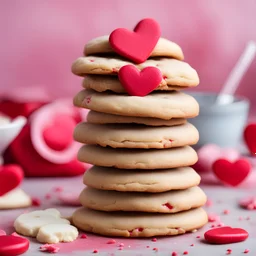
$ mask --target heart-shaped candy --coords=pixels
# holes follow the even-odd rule
[[[116,52],[122,56],[127,58],[137,63],[141,63],[145,61],[150,55],[157,43],[159,39],[161,34],[161,30],[159,24],[153,19],[148,18],[140,21],[135,27],[134,31],[130,31],[124,28],[119,28],[115,30],[110,34],[109,41],[111,46]]]
[[[15,188],[20,184],[23,178],[23,170],[17,165],[6,165],[0,167],[0,196],[2,196]]]
[[[247,125],[247,126],[244,131],[244,138],[248,148],[250,151],[252,155],[256,156],[256,123],[254,123]]]
[[[51,148],[55,150],[59,151],[63,150],[69,146],[70,146],[73,141],[73,132],[76,125],[74,118],[68,115],[59,114],[59,115],[55,117],[52,123],[47,126],[43,132],[43,137],[47,145]]]
[[[14,256],[19,255],[24,253],[28,250],[29,246],[29,240],[25,238],[19,236],[7,235],[9,236],[2,235],[4,236],[0,236],[0,255],[7,256]]]
[[[162,80],[162,75],[159,69],[158,69],[154,67],[147,67],[145,68],[141,71],[138,69],[133,65],[124,65],[119,71],[118,75],[121,83],[129,95],[136,96],[144,96],[148,94],[152,91],[159,85]]]
[[[243,182],[244,180],[248,175],[250,173],[251,167],[250,163],[245,159],[240,159],[234,162],[231,162],[225,159],[219,159],[213,163],[213,170],[216,176],[223,182],[232,186],[236,186]]]
[[[240,228],[222,227],[219,228],[211,229],[207,231],[204,235],[205,239],[210,243],[217,244],[227,244],[232,243],[241,242],[247,239],[249,235],[248,236],[248,232]]]

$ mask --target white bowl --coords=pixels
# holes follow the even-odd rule
[[[18,117],[12,120],[11,120],[7,117],[0,116],[0,157],[2,154],[15,138],[17,137],[21,130],[24,126],[26,124],[27,120],[26,118],[22,116],[18,116]]]

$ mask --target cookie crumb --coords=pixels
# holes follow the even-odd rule
[[[47,193],[46,195],[45,193],[45,199],[47,199],[47,200],[52,198],[51,194]]]
[[[80,238],[83,239],[87,238],[87,235],[85,234],[81,234]]]
[[[107,244],[115,244],[117,242],[113,239],[112,239],[108,241]]]
[[[54,187],[52,190],[57,193],[60,192],[64,191],[63,190],[63,188],[59,186],[60,187]]]
[[[208,207],[212,206],[213,205],[213,201],[209,199],[207,199],[207,201],[205,205]]]
[[[223,214],[227,215],[231,212],[227,209],[223,211]]]
[[[56,253],[58,252],[60,248],[54,245],[50,244],[45,244],[41,246],[40,246],[39,250],[43,252]]]
[[[33,199],[32,197],[32,205],[35,206],[40,206],[41,204],[41,200],[38,198],[34,197]]]
[[[232,252],[232,250],[231,249],[227,249],[227,253],[225,254],[231,254]]]
[[[197,229],[194,229],[190,232],[194,233],[198,231]]]

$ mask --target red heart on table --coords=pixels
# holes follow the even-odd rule
[[[0,196],[2,196],[15,188],[20,184],[23,178],[23,170],[17,165],[6,165],[0,167]]]
[[[223,182],[233,186],[236,186],[240,184],[248,175],[250,173],[251,167],[250,163],[245,159],[240,159],[234,162],[233,163],[225,159],[219,159],[214,162],[213,167],[213,171],[218,178]]]
[[[46,127],[43,132],[43,137],[47,145],[51,148],[55,150],[59,151],[63,150],[69,146],[70,146],[73,141],[73,132],[75,128],[76,124],[74,118],[68,115],[59,115],[55,117],[53,122]]]
[[[217,244],[227,244],[232,243],[241,242],[247,239],[249,235],[248,232],[240,228],[222,227],[218,228],[217,228],[209,230],[204,234],[205,239],[210,243]]]
[[[26,252],[29,248],[29,240],[25,238],[17,236],[9,235],[7,236],[0,236],[0,255],[3,256],[14,256],[22,254]]]
[[[160,26],[155,20],[147,18],[140,21],[136,26],[134,31],[130,31],[124,28],[119,28],[115,30],[111,33],[109,38],[109,42],[111,46],[116,52],[122,56],[127,58],[137,63],[141,63],[145,61],[150,55],[157,43],[160,37],[161,33]]]
[[[138,69],[133,65],[124,65],[119,71],[118,76],[121,83],[126,90],[129,95],[136,96],[144,96],[148,94],[152,91],[159,85],[162,80],[162,75],[159,69],[158,69],[154,67],[147,67],[145,68],[141,71]]]
[[[247,125],[247,126],[244,131],[244,138],[248,148],[250,151],[252,155],[256,156],[256,123],[254,123]]]

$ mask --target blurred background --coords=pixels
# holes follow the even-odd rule
[[[0,79],[0,97],[10,96],[22,100],[45,100],[63,97],[72,97],[79,89],[82,79],[73,75],[70,71],[71,64],[77,57],[81,56],[83,47],[87,41],[95,37],[110,33],[117,27],[133,28],[140,19],[147,17],[152,17],[158,21],[162,29],[162,36],[178,43],[183,49],[186,61],[198,71],[201,81],[200,86],[195,90],[206,91],[219,91],[227,76],[242,52],[248,40],[256,40],[256,0],[250,0],[163,0],[95,0],[91,1],[87,0],[0,0],[0,29],[1,33],[0,52]],[[237,94],[251,98],[251,113],[256,110],[256,61],[255,59],[238,90]]]

